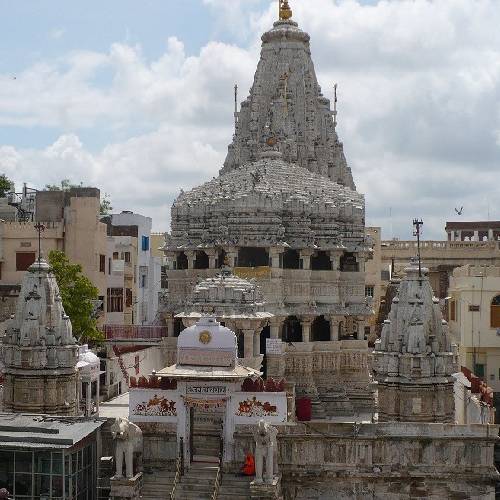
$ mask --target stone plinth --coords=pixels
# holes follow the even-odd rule
[[[252,500],[280,500],[283,498],[281,492],[281,479],[279,476],[275,476],[272,483],[265,483],[253,481],[250,484],[250,496]]]
[[[110,494],[110,500],[135,499],[141,499],[141,491],[143,483],[143,473],[140,472],[131,478],[112,478],[110,482],[111,489]]]

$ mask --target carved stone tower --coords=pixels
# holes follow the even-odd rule
[[[418,264],[411,263],[405,270],[406,276],[401,282],[398,295],[393,299],[389,318],[384,322],[381,339],[376,342],[374,354],[374,370],[378,386],[379,421],[438,422],[455,422],[455,413],[452,374],[457,372],[457,346],[451,344],[447,322],[443,320],[439,305],[439,300],[435,298],[427,275],[428,270],[423,268],[420,276]]]
[[[72,326],[69,318],[64,311],[56,280],[47,262],[42,259],[31,265],[24,277],[15,315],[10,321],[4,341],[5,378],[4,393],[4,410],[15,412],[43,413],[61,415],[77,415],[77,373],[78,347],[72,333]]]

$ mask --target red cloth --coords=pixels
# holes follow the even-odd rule
[[[243,474],[247,476],[251,476],[255,475],[255,461],[253,455],[249,453],[249,454],[246,455],[245,462],[241,469]]]

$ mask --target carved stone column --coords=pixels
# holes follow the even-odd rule
[[[284,248],[280,247],[271,247],[269,250],[269,255],[272,261],[272,269],[276,269],[280,268],[280,257],[284,252]]]
[[[253,356],[255,357],[260,356],[260,336],[259,331],[255,331],[257,332],[254,332],[253,341]]]
[[[217,250],[214,248],[210,248],[212,249],[205,249],[205,251],[209,258],[209,269],[214,269],[216,268]]]
[[[174,319],[173,315],[170,315],[166,318],[167,324],[168,337],[174,337]]]
[[[270,319],[270,338],[275,339],[281,338],[281,334],[280,334],[282,326],[284,319],[281,317],[274,317]]]
[[[364,340],[364,328],[366,324],[366,321],[362,320],[358,320],[357,323],[357,333],[356,338],[359,340]]]
[[[338,341],[339,339],[339,325],[342,319],[337,316],[335,316],[331,315],[329,319],[330,325],[330,341]]]
[[[187,250],[184,252],[188,260],[188,269],[194,269],[195,267],[196,252],[192,250]]]
[[[244,339],[244,357],[247,358],[252,358],[254,355],[254,339],[255,333],[253,329],[243,329]]]
[[[340,269],[340,258],[341,254],[339,251],[333,250],[334,251],[330,251],[330,260],[331,262],[332,270],[336,271]]]
[[[302,329],[302,341],[305,342],[310,342],[312,318],[308,316],[304,316],[306,317],[302,317],[301,321]]]
[[[300,250],[300,258],[302,259],[303,267],[304,270],[310,270],[311,268],[311,256],[313,255],[314,251],[309,249],[304,249]]]
[[[236,267],[236,262],[238,254],[238,250],[234,247],[230,247],[226,249],[226,253],[227,265],[230,267]]]

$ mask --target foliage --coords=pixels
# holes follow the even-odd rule
[[[98,298],[98,290],[86,276],[82,274],[82,267],[78,264],[72,264],[62,251],[50,251],[49,256],[49,263],[54,273],[57,280],[65,312],[70,317],[73,329],[74,336],[81,342],[93,342],[102,340],[103,336],[97,327],[97,322],[95,312],[95,305]]]
[[[44,188],[49,191],[68,191],[73,188],[83,187],[83,182],[80,182],[80,184],[74,184],[68,179],[65,179],[61,180],[60,185],[52,184],[54,185],[48,184]]]
[[[103,216],[109,215],[113,209],[112,205],[111,207],[111,202],[109,198],[109,195],[106,193],[100,204],[100,215]]]
[[[5,197],[7,192],[11,192],[11,181],[7,178],[5,174],[1,174],[0,177],[0,197]]]

